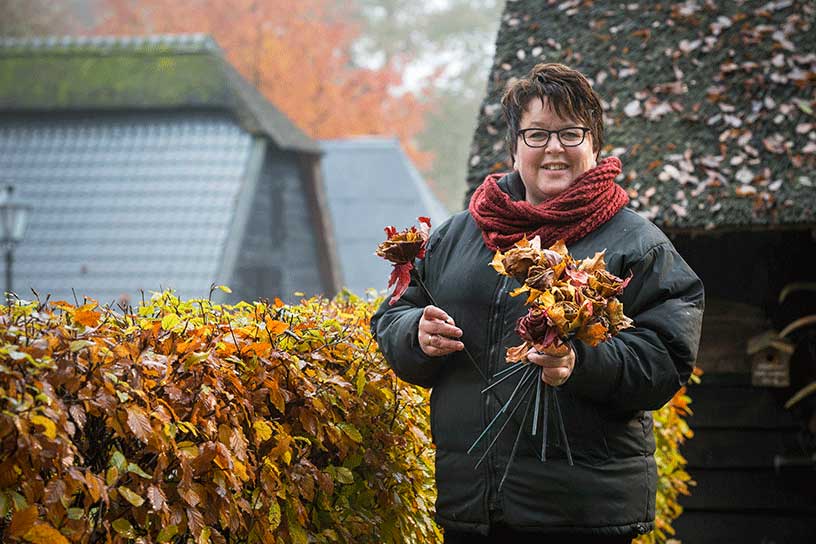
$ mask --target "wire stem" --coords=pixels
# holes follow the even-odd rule
[[[435,300],[415,269],[411,269],[411,274],[423,291],[426,296],[435,307],[442,308]],[[485,383],[489,383],[489,380],[475,360],[469,351],[466,345],[462,339],[459,340],[463,343],[465,353],[474,367],[482,378]]]

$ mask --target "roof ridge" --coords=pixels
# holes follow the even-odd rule
[[[49,52],[108,52],[112,50],[130,51],[139,50],[149,51],[156,48],[170,48],[179,52],[196,52],[209,51],[221,54],[222,50],[215,40],[208,34],[202,33],[190,33],[188,34],[161,34],[128,36],[116,35],[94,36],[62,36],[0,37],[0,56],[11,54]]]

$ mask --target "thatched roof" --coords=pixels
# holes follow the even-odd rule
[[[203,34],[124,37],[76,37],[10,38],[0,39],[0,112],[55,112],[111,110],[212,109],[230,111],[247,132],[266,136],[282,149],[319,154],[319,146],[290,121],[233,68],[213,38]]]
[[[586,73],[605,102],[607,153],[620,155],[625,169],[620,181],[631,196],[631,207],[665,228],[676,230],[767,228],[811,228],[816,225],[816,49],[815,4],[810,0],[716,2],[709,0],[670,2],[632,1],[625,3],[584,0],[507,0],[497,41],[496,53],[470,159],[469,184],[471,192],[488,173],[509,169],[499,100],[507,83],[539,62],[561,62]]]

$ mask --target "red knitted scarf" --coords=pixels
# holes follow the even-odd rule
[[[470,202],[469,211],[482,231],[482,236],[487,247],[494,251],[508,249],[523,237],[531,238],[537,235],[541,238],[541,247],[548,247],[563,238],[566,244],[579,240],[606,222],[629,202],[628,194],[614,180],[621,172],[621,161],[616,157],[607,157],[599,162],[597,166],[581,174],[566,191],[537,205],[514,200],[496,184],[506,174],[492,174],[487,176],[481,186],[477,188]]]

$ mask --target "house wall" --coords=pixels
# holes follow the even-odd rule
[[[797,389],[816,378],[816,362],[809,350],[816,344],[804,329],[795,335],[796,350],[791,361],[791,386],[787,388],[759,387],[751,385],[751,367],[746,351],[748,339],[769,329],[780,330],[795,318],[816,311],[816,296],[800,292],[779,303],[779,292],[790,282],[812,281],[812,258],[816,245],[809,229],[780,231],[741,231],[692,236],[675,234],[671,238],[682,255],[702,279],[706,290],[706,305],[698,364],[704,371],[701,384],[688,386],[693,415],[687,420],[695,435],[683,448],[688,471],[696,482],[690,496],[680,498],[685,512],[674,524],[678,539],[691,543],[812,543],[816,505],[812,499],[816,483],[811,456],[816,448],[816,437],[804,427],[812,415],[806,405],[789,411],[782,406]]]
[[[233,278],[229,283],[233,290],[231,300],[253,300],[278,297],[285,301],[295,301],[300,298],[292,294],[301,291],[306,295],[323,294],[326,290],[321,279],[318,255],[318,242],[314,230],[314,223],[308,203],[306,190],[296,155],[276,149],[269,144],[257,185]]]

